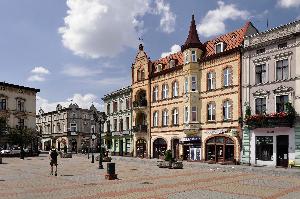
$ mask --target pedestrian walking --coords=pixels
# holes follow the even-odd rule
[[[54,146],[52,146],[52,148],[49,153],[49,155],[51,170],[50,175],[53,175],[53,166],[55,166],[55,176],[57,176],[57,161],[58,153]]]

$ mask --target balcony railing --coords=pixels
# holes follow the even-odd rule
[[[287,112],[281,112],[277,113],[267,114],[256,115],[252,115],[245,118],[245,124],[249,126],[249,127],[253,129],[258,128],[263,128],[282,127],[292,127],[294,123],[295,117],[295,115],[286,113]]]
[[[138,100],[133,102],[133,107],[135,108],[142,107],[146,107],[147,105],[147,100]]]
[[[133,132],[147,132],[147,125],[138,125],[136,126],[133,127]]]

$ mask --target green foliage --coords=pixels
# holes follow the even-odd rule
[[[9,132],[9,137],[11,144],[13,144],[23,146],[29,145],[32,141],[33,140],[37,138],[38,134],[39,133],[34,130],[30,129],[11,129]]]
[[[169,150],[165,151],[165,152],[164,156],[165,154],[164,160],[167,161],[172,161],[172,154],[171,150]]]
[[[0,118],[0,135],[1,135],[5,133],[6,133],[7,129],[7,122],[5,118],[1,117]]]
[[[294,108],[290,102],[288,102],[284,105],[286,106],[286,111],[289,115],[294,116],[296,116],[296,112]]]
[[[252,116],[251,115],[251,108],[248,104],[246,107],[245,114],[245,118]]]

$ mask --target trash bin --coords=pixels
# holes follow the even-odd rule
[[[114,175],[115,173],[115,163],[107,163],[107,174],[110,175]]]

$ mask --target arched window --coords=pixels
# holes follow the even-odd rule
[[[168,97],[168,85],[167,84],[163,84],[162,89],[162,99],[167,99]]]
[[[162,120],[162,126],[166,127],[168,124],[168,112],[166,109],[164,110],[163,111],[162,117],[163,115]]]
[[[169,64],[170,68],[176,67],[175,66],[175,60],[170,60]]]
[[[158,86],[155,86],[153,89],[153,102],[156,102],[158,99]]]
[[[137,80],[140,81],[141,79],[141,71],[139,70],[137,70]]]
[[[197,62],[197,58],[196,51],[193,50],[192,52],[191,50],[191,54],[192,62]]]
[[[208,73],[207,76],[207,88],[208,90],[212,90],[216,88],[215,83],[216,83],[216,79],[215,72],[212,71]]]
[[[143,69],[141,72],[141,80],[144,80],[145,78],[145,71]]]
[[[178,90],[179,90],[178,86],[178,82],[176,81],[174,81],[172,87],[173,90],[172,91],[173,97],[178,97]]]
[[[215,121],[215,111],[216,113],[215,108],[215,104],[214,102],[210,102],[209,104],[208,102],[207,109],[207,120],[210,121]]]
[[[232,105],[230,101],[231,100],[226,100],[225,102],[224,100],[223,107],[223,118],[224,120],[228,120],[232,119]]]
[[[156,110],[153,114],[153,126],[156,127],[158,126],[158,113]]]
[[[172,112],[172,121],[173,125],[178,125],[179,123],[179,121],[178,108],[174,108]]]

